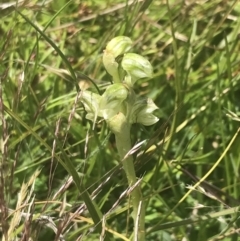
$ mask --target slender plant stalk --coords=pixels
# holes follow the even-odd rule
[[[119,132],[115,132],[115,136],[116,142],[117,147],[120,158],[121,161],[122,159],[123,168],[126,174],[129,186],[133,186],[137,181],[134,165],[132,156],[127,154],[132,147],[131,143],[130,134],[130,128],[131,128],[130,124],[126,122],[128,121],[122,120],[121,125],[119,129]],[[132,215],[134,220],[134,237],[138,237],[137,238],[138,241],[145,241],[145,206],[144,204],[140,186],[137,185],[133,190],[131,193],[131,199],[133,207],[133,211]],[[141,203],[141,210],[139,215],[139,209]]]

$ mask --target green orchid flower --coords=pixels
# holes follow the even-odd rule
[[[144,78],[151,78],[153,74],[153,70],[151,65],[149,61],[145,58],[140,55],[133,53],[125,53],[121,63],[122,68],[127,72],[127,76],[125,77],[125,81],[129,86],[133,86],[135,82],[139,79]]]
[[[143,125],[148,126],[155,124],[159,119],[153,113],[154,111],[158,109],[158,108],[152,100],[148,98],[146,99],[141,99],[143,98],[139,99],[135,102],[133,107],[132,109],[131,120],[130,118],[131,123],[139,123]]]
[[[129,91],[128,90],[123,84],[119,83],[115,83],[107,88],[104,93],[101,97],[99,105],[99,107],[103,114],[104,119],[106,120],[110,118],[116,114],[121,111],[123,111],[124,103],[123,105],[124,100],[126,100],[128,96]]]

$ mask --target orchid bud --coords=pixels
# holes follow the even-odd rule
[[[107,45],[103,55],[103,63],[105,68],[109,74],[113,77],[113,81],[116,83],[120,82],[121,81],[120,79],[118,67],[119,66],[115,59],[117,57],[122,54],[123,54],[129,50],[131,48],[132,42],[130,38],[123,36],[120,36],[113,38]]]
[[[145,58],[140,55],[133,53],[126,53],[123,58],[122,61],[121,65],[123,69],[127,72],[128,76],[126,76],[125,81],[128,85],[133,86],[133,85],[136,81],[137,80],[143,78],[151,78],[153,73],[153,70],[151,65],[149,61]]]
[[[115,58],[127,52],[131,48],[132,44],[132,42],[130,38],[125,36],[118,36],[114,38],[107,44],[105,52],[112,53],[114,57]]]

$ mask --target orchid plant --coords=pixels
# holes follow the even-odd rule
[[[86,118],[92,121],[94,126],[99,117],[104,119],[110,129],[114,134],[119,155],[130,186],[136,184],[137,180],[132,156],[128,154],[132,147],[131,143],[130,134],[131,125],[134,123],[139,123],[148,126],[156,123],[159,119],[152,113],[158,108],[151,99],[137,96],[133,87],[137,80],[144,78],[151,78],[153,73],[152,67],[149,61],[142,56],[135,53],[130,53],[129,50],[131,49],[132,43],[131,39],[125,36],[119,36],[112,39],[107,45],[103,55],[103,63],[106,70],[111,76],[113,81],[113,84],[106,88],[105,92],[101,95],[88,91],[82,91],[81,100],[87,113]],[[137,240],[141,241],[145,240],[145,209],[140,187],[136,185],[131,194],[133,210],[132,216],[134,220],[134,236]],[[119,56],[122,56],[121,61],[117,61]]]

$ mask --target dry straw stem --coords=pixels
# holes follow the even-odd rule
[[[2,241],[14,240],[18,235],[18,232],[15,231],[18,230],[21,220],[24,219],[26,223],[25,222],[25,226],[29,220],[31,225],[32,221],[37,222],[41,225],[43,224],[53,230],[56,235],[57,233],[57,228],[51,217],[43,215],[33,215],[31,212],[31,208],[33,207],[34,203],[34,187],[36,179],[40,173],[40,170],[36,170],[27,183],[23,183],[20,190],[15,210],[9,209],[8,210],[9,214],[9,218],[12,216],[9,227],[8,232],[8,239],[4,236],[2,237]],[[28,208],[27,212],[23,212],[22,210],[27,207],[29,207]],[[64,241],[64,239],[62,235],[60,235],[60,241]],[[29,231],[25,229],[25,233]],[[30,234],[28,233],[28,235],[32,235]]]

